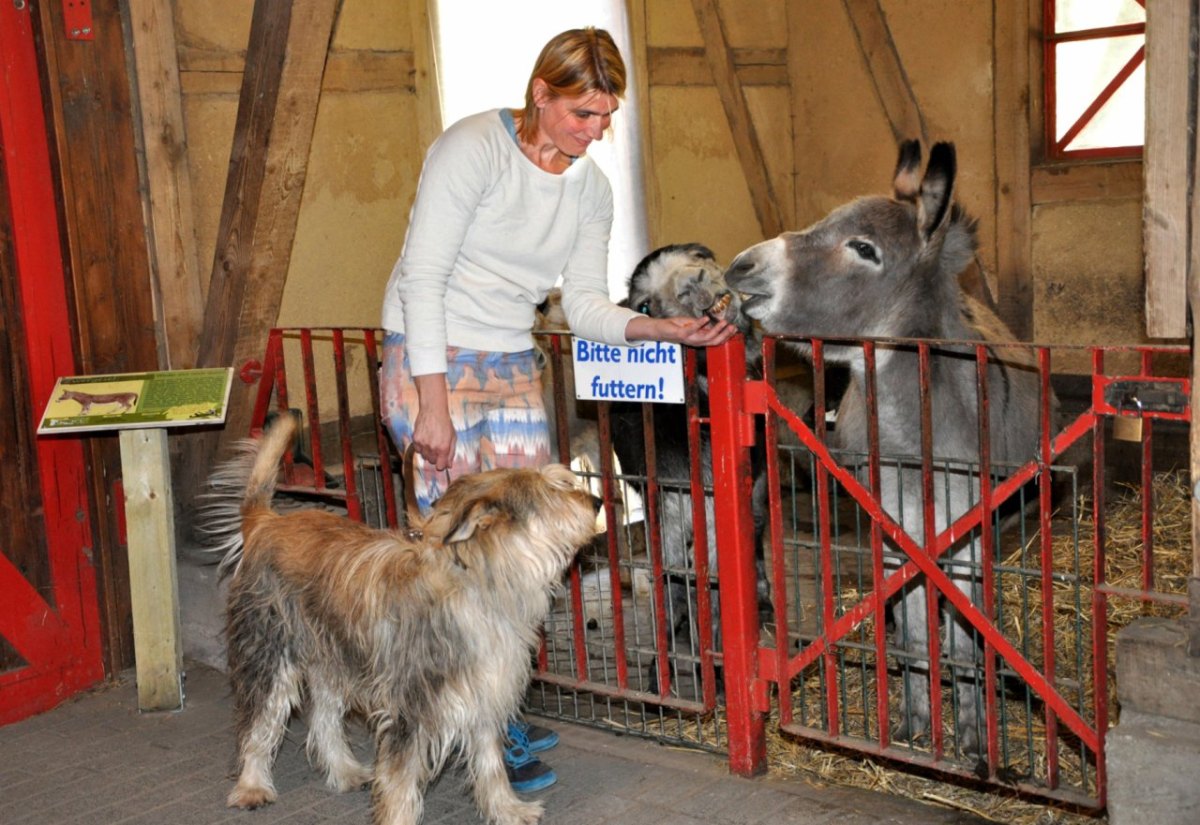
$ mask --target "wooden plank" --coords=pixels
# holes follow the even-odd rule
[[[647,50],[647,68],[649,75],[649,84],[655,86],[711,86],[713,81],[704,48],[668,47],[652,47]],[[731,50],[736,75],[742,86],[788,86],[788,81],[785,49],[749,49],[741,48]]]
[[[94,39],[89,41],[66,40],[62,3],[42,3],[29,6],[40,18],[48,102],[56,150],[70,288],[78,362],[62,358],[58,376],[72,369],[85,373],[116,373],[158,369],[161,350],[158,346],[138,160],[131,113],[132,105],[122,12],[128,4],[92,4]],[[116,439],[88,439],[84,447],[91,520],[88,536],[99,581],[106,668],[113,673],[134,663],[126,552],[112,504],[113,486],[120,476],[120,458]],[[58,528],[48,521],[51,534]]]
[[[201,335],[198,367],[231,366],[240,371],[245,362],[262,357],[269,330],[276,321],[287,274],[305,178],[322,80],[339,0],[292,2],[257,0],[254,10],[217,243]],[[195,474],[185,488],[190,494],[201,489],[204,476],[223,444],[247,436],[253,395],[247,386],[235,381],[225,427],[216,441],[211,434],[189,438],[187,472]]]
[[[164,341],[169,369],[187,369],[194,366],[204,301],[198,258],[192,189],[188,164],[179,72],[175,50],[174,19],[171,0],[147,0],[129,5],[131,44],[136,72],[137,103],[144,151],[152,244],[151,266],[161,298],[160,343]]]
[[[416,94],[417,73],[414,52],[400,51],[340,50],[329,53],[321,89],[325,92],[399,91]],[[188,58],[203,58],[211,56],[193,49],[184,52],[180,67],[182,92],[189,95],[235,95],[241,92],[244,57],[229,55],[223,60],[199,59],[189,62]]]
[[[914,93],[909,83],[884,14],[877,0],[842,0],[851,23],[869,75],[897,143],[907,139],[920,139],[925,145],[929,142],[924,118]]]
[[[428,148],[440,134],[443,128],[440,98],[440,85],[437,72],[436,49],[436,13],[437,3],[432,0],[409,0],[409,5],[413,47],[409,69],[417,105],[417,132],[423,148]]]
[[[1063,202],[1078,202],[1090,200],[1107,200],[1127,198],[1142,198],[1144,190],[1143,165],[1141,161],[1118,161],[1120,162],[1041,166],[1034,168],[1031,173],[1030,194],[1032,205],[1039,205]]]
[[[1188,124],[1191,11],[1192,3],[1153,2],[1146,4],[1146,95],[1145,196],[1143,223],[1146,282],[1145,307],[1147,336],[1179,339],[1187,334],[1188,162]]]
[[[650,48],[648,44],[647,0],[630,0],[628,7],[629,21],[630,51],[629,60],[635,85],[633,91],[640,103],[636,114],[639,140],[639,160],[642,171],[654,168],[653,157],[652,120],[650,88],[652,82],[648,68]],[[646,242],[649,247],[655,248],[665,242],[661,239],[662,207],[659,196],[659,187],[653,184],[646,174],[640,174],[638,179],[643,199],[646,221]]]
[[[1193,484],[1191,501],[1192,547],[1192,572],[1189,581],[1189,619],[1191,626],[1189,636],[1189,654],[1200,657],[1200,485],[1200,459],[1200,362],[1200,347],[1196,346],[1194,328],[1192,334],[1192,366],[1190,446],[1190,477]],[[1189,203],[1192,234],[1188,241],[1186,286],[1192,319],[1200,318],[1200,239],[1195,236],[1200,230],[1200,192],[1196,192],[1197,178],[1200,174],[1200,139],[1194,142],[1189,185],[1191,194]],[[1191,132],[1195,137],[1200,120],[1200,67],[1189,61],[1190,87],[1193,98],[1189,112]]]
[[[175,546],[174,507],[166,428],[121,430],[119,438],[124,484],[135,654],[139,708],[143,711],[182,709],[182,645]]]
[[[759,141],[726,37],[720,11],[715,0],[692,0],[692,4],[705,45],[705,55],[733,136],[733,140],[763,237],[774,237],[783,230],[782,218],[763,156]]]
[[[1000,316],[1018,338],[1029,339],[1033,331],[1032,224],[1029,102],[1031,86],[1030,62],[1031,34],[1028,3],[1019,1],[993,5],[995,70],[994,109],[993,124],[996,160],[995,204],[996,274],[988,280],[990,297]]]

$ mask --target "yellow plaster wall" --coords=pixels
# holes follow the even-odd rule
[[[397,76],[394,88],[324,92],[320,99],[301,207],[278,322],[280,326],[378,326],[384,284],[400,249],[424,151],[418,139],[417,110],[409,76]],[[252,4],[239,0],[178,0],[176,23],[197,228],[200,268],[206,282],[211,271],[237,108],[241,64],[248,38]],[[377,0],[344,0],[331,48],[352,60],[356,50],[371,55],[411,51],[413,39],[408,3]],[[222,80],[217,72],[236,74]]]

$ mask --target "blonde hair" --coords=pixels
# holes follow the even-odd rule
[[[551,39],[543,48],[535,63],[526,88],[524,109],[516,113],[518,125],[518,139],[527,144],[535,142],[538,131],[540,111],[534,101],[534,81],[540,79],[545,83],[552,98],[575,97],[597,91],[623,98],[626,86],[626,67],[613,38],[606,30],[587,27],[564,31]]]

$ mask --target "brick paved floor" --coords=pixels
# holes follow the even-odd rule
[[[277,761],[278,803],[255,812],[231,811],[224,806],[232,765],[231,702],[223,673],[189,661],[183,712],[139,714],[131,675],[33,718],[0,729],[0,823],[7,825],[199,825],[234,822],[252,824],[369,823],[369,793],[363,791],[340,795],[328,791],[304,759],[302,725],[295,723]],[[535,796],[546,803],[545,825],[698,825],[874,824],[933,825],[982,822],[969,816],[871,792],[825,787],[769,778],[744,779],[730,775],[721,759],[711,754],[675,749],[586,727],[554,722],[562,742],[545,756],[559,774],[558,784]],[[429,789],[424,822],[430,825],[476,825],[480,822],[463,784],[463,773],[451,769]]]

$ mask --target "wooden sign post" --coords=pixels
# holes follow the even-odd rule
[[[218,368],[167,372],[59,378],[39,426],[38,434],[119,430],[127,535],[139,710],[145,711],[176,710],[183,708],[183,673],[174,520],[174,500],[167,440],[168,427],[223,424],[232,378],[232,368]]]

